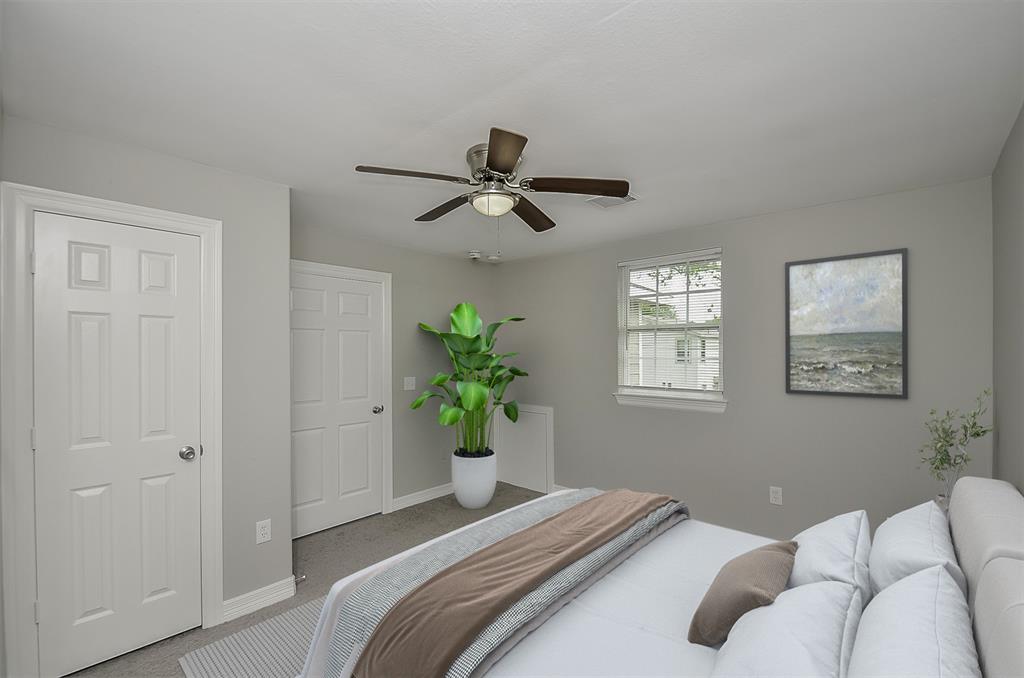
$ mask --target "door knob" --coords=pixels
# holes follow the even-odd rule
[[[385,407],[381,405],[377,405],[372,408],[372,413],[375,414],[379,414],[383,412]]]
[[[191,461],[195,458],[196,454],[195,449],[191,446],[185,446],[180,449],[178,454],[180,458],[186,461]]]

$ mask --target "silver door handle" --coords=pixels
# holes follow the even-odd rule
[[[196,454],[195,449],[191,446],[185,446],[180,449],[178,454],[180,458],[186,461],[191,461],[195,458]]]
[[[379,414],[383,412],[384,410],[384,406],[382,405],[377,405],[372,408],[372,413],[375,414]]]

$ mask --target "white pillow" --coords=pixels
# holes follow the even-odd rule
[[[981,673],[973,639],[972,628],[965,595],[943,566],[936,566],[903,578],[880,592],[864,611],[858,631],[849,665],[849,678],[886,676],[893,678],[928,676],[932,678],[981,678]]]
[[[873,593],[877,593],[904,577],[937,565],[944,566],[966,596],[966,579],[957,562],[945,512],[933,500],[896,514],[882,523],[875,533],[869,556],[869,571]]]
[[[753,676],[790,678],[794,676],[842,676],[846,673],[862,608],[859,588],[840,582],[819,582],[784,591],[769,605],[747,612],[734,625],[716,657],[711,676],[745,678]]]
[[[821,581],[837,581],[856,585],[861,591],[861,598],[865,605],[872,598],[868,568],[869,552],[871,547],[869,522],[865,511],[861,510],[837,516],[805,530],[792,538],[799,544],[789,582],[790,588]]]

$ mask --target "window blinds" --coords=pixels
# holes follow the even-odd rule
[[[722,392],[722,261],[720,248],[656,258],[620,263],[619,322],[619,387]]]

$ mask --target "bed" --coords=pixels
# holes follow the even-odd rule
[[[487,676],[711,676],[719,650],[689,643],[686,636],[690,619],[722,565],[737,556],[774,540],[690,519],[674,524],[580,593],[565,599],[549,617],[486,667]],[[966,579],[981,663],[988,677],[1024,675],[1024,546],[1024,499],[1008,484],[985,479],[966,478],[956,487],[950,512],[950,526]],[[328,655],[344,602],[367,581],[421,550],[473,526],[467,526],[373,565],[336,583],[328,595],[301,675],[316,678],[328,675]],[[514,508],[480,522],[494,521]]]

